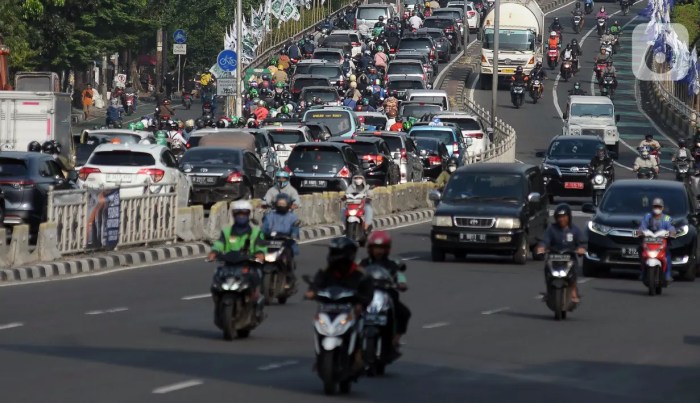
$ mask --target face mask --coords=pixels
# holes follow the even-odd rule
[[[456,167],[452,166],[448,166],[448,171],[451,173],[455,171],[456,171]]]
[[[361,179],[357,179],[353,181],[356,186],[362,186],[364,183],[365,182]]]
[[[287,186],[288,185],[288,181],[279,181],[278,182],[277,181],[278,187],[283,188]]]
[[[277,205],[276,208],[276,212],[280,213],[281,214],[286,214],[289,210],[289,206],[283,205],[285,206]]]
[[[659,208],[654,208],[653,211],[654,215],[661,215],[663,210]]]
[[[239,226],[243,226],[248,225],[249,221],[249,217],[244,215],[238,215],[234,217],[234,219],[235,225]]]

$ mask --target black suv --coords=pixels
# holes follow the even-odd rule
[[[639,247],[641,242],[636,233],[645,214],[651,212],[653,199],[659,197],[663,199],[665,204],[664,213],[670,215],[677,232],[676,238],[671,239],[670,244],[673,270],[680,273],[683,280],[695,281],[698,258],[698,240],[696,227],[699,223],[700,213],[697,209],[694,196],[682,182],[662,180],[620,180],[613,183],[606,191],[598,208],[591,204],[583,204],[582,211],[595,214],[588,224],[588,249],[583,261],[583,275],[593,277],[604,271],[609,271],[611,267],[632,269],[638,272],[640,267]]]
[[[376,186],[387,186],[399,183],[400,179],[400,171],[398,166],[393,160],[391,151],[385,140],[377,137],[359,136],[353,136],[353,138],[338,137],[330,139],[329,142],[343,143],[348,144],[355,152],[362,161],[367,163],[364,175],[367,183]]]
[[[286,163],[285,169],[291,176],[290,183],[301,193],[307,193],[329,191],[344,191],[350,183],[353,175],[364,175],[363,168],[370,168],[367,162],[361,163],[355,152],[348,144],[324,142],[304,142],[296,145],[292,151]]]
[[[537,152],[535,156],[544,158],[542,165],[543,178],[545,182],[550,203],[552,203],[555,196],[572,197],[590,197],[592,193],[592,186],[589,177],[589,165],[596,152],[597,147],[604,144],[598,136],[581,135],[577,136],[560,135],[553,138],[550,143],[546,152]]]
[[[456,21],[450,17],[434,16],[425,18],[423,25],[423,28],[438,28],[444,31],[451,44],[451,52],[455,53],[461,48],[462,36],[459,31],[458,25]]]
[[[466,165],[452,174],[442,194],[434,190],[430,195],[431,200],[440,201],[433,218],[431,234],[432,256],[433,261],[444,261],[446,253],[451,253],[460,258],[471,252],[479,254],[492,253],[512,256],[515,263],[526,264],[528,249],[534,248],[546,229],[549,213],[540,168],[529,164],[507,163]]]

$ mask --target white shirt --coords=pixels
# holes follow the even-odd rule
[[[421,18],[416,15],[415,15],[410,18],[409,19],[409,24],[415,29],[420,29],[421,26],[423,22]]]

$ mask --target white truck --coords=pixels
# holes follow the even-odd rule
[[[544,42],[544,14],[535,0],[500,0],[498,71],[499,78],[505,78],[512,75],[518,66],[522,66],[525,74],[529,74],[538,59],[542,58]],[[479,36],[482,43],[480,77],[481,89],[489,89],[492,83],[494,52],[495,8],[492,8],[486,16]]]
[[[566,123],[562,130],[564,135],[596,135],[602,139],[615,158],[619,153],[619,143],[620,139],[618,129],[616,125],[620,119],[620,115],[615,115],[613,102],[608,97],[602,96],[589,96],[573,95],[569,97],[566,109],[563,113],[563,117]]]
[[[44,77],[44,81],[37,75],[33,77],[37,79],[22,81],[18,72],[16,88],[33,88],[29,91],[0,91],[0,152],[4,150],[26,151],[30,142],[36,141],[42,144],[48,140],[54,140],[61,146],[61,156],[72,166],[74,159],[74,147],[71,130],[71,94],[54,91],[53,77]],[[55,73],[44,73],[50,75]]]

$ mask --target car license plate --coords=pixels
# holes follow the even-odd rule
[[[504,73],[508,74],[512,74],[516,71],[515,70],[510,68],[505,68],[507,69],[502,69],[501,72]]]
[[[303,186],[310,187],[326,187],[327,181],[323,180],[304,180],[302,183]]]
[[[196,176],[192,178],[192,182],[195,184],[212,184],[216,182],[216,178],[214,177],[198,177]]]
[[[131,182],[132,180],[132,175],[130,174],[109,174],[106,176],[106,180],[110,182]]]
[[[621,251],[621,255],[625,258],[639,258],[638,248],[622,248]]]
[[[565,182],[564,187],[567,189],[583,189],[584,187],[584,183],[582,182]]]
[[[461,241],[470,242],[485,242],[486,240],[486,236],[487,235],[483,234],[482,234],[460,233],[460,239]]]

